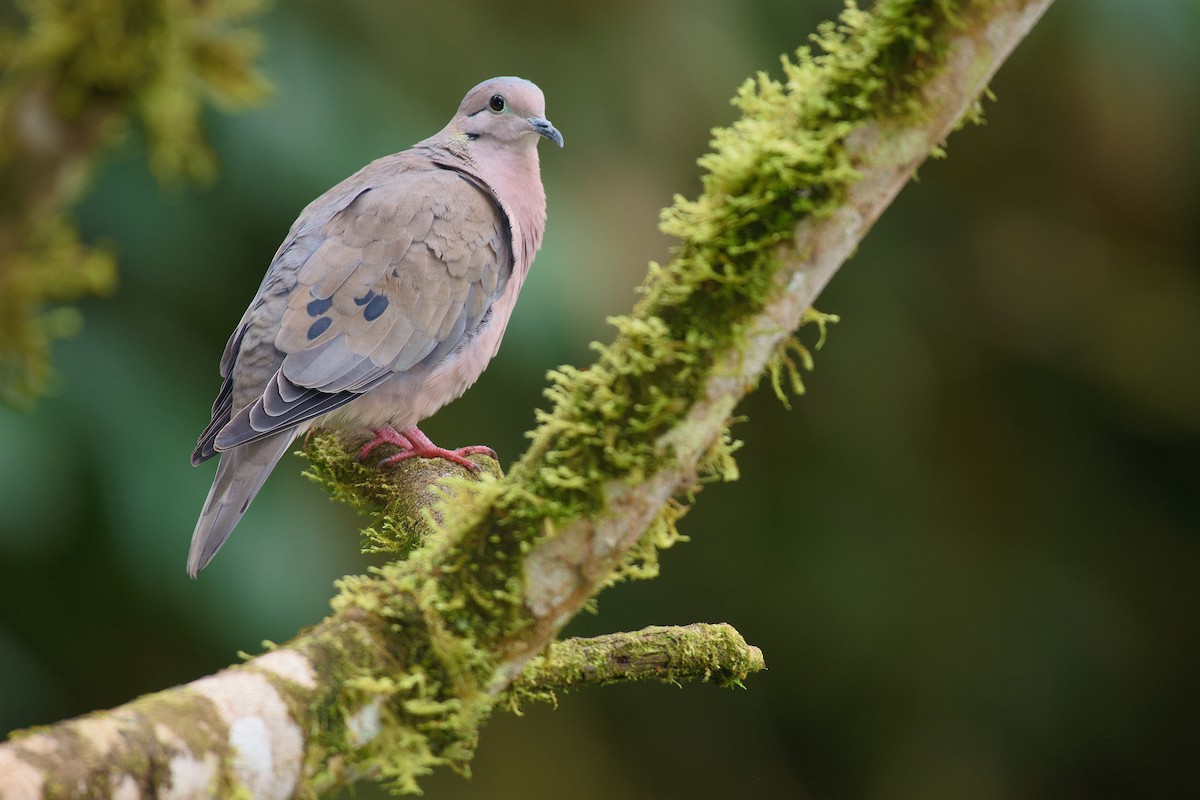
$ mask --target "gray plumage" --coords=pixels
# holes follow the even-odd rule
[[[510,77],[485,81],[468,92],[455,116],[441,132],[400,153],[376,160],[305,207],[276,254],[255,297],[230,338],[221,361],[222,386],[191,460],[196,465],[220,453],[218,471],[193,535],[187,570],[194,577],[213,558],[294,438],[314,425],[348,429],[410,429],[471,386],[496,352],[522,284],[542,239],[546,213],[536,145],[542,136],[562,145],[562,136],[544,117],[544,96],[532,82]]]

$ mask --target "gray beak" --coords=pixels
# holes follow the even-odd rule
[[[527,119],[534,131],[555,143],[561,148],[564,144],[563,136],[552,124],[549,120],[539,117],[532,117]]]

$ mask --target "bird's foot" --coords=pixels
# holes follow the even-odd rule
[[[465,457],[474,454],[484,454],[496,460],[498,455],[490,448],[485,446],[469,446],[451,450],[435,445],[416,425],[400,431],[388,426],[372,430],[375,435],[374,439],[363,446],[358,453],[358,460],[362,461],[373,450],[381,444],[391,444],[402,451],[382,460],[378,465],[381,469],[391,467],[402,461],[413,457],[434,458],[443,458],[474,472],[479,472],[482,467]]]
[[[385,426],[380,428],[372,429],[375,438],[363,445],[356,456],[358,461],[364,461],[371,452],[381,444],[390,444],[406,452],[413,448],[412,442],[400,432],[389,426]]]

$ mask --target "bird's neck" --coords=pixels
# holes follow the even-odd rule
[[[523,278],[541,245],[546,221],[546,198],[540,176],[540,167],[536,148],[530,148],[522,157],[506,159],[498,165],[491,167],[483,177],[493,189],[510,220],[513,230],[513,244],[518,268]]]
[[[447,136],[444,132],[415,146],[414,150],[423,149],[431,160],[458,169],[477,178],[489,187],[507,216],[512,227],[514,256],[518,280],[523,280],[536,253],[540,249],[546,222],[546,199],[540,176],[540,165],[536,145],[521,149],[514,153],[505,153],[503,158],[486,158],[483,163],[474,157],[466,138],[457,135]]]

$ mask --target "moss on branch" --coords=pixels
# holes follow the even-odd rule
[[[694,201],[679,199],[663,216],[663,229],[681,239],[668,264],[652,266],[633,314],[612,319],[617,335],[609,345],[594,345],[598,361],[586,369],[563,367],[551,373],[550,409],[541,413],[530,451],[502,478],[443,478],[444,496],[424,518],[436,532],[407,558],[381,567],[372,577],[344,581],[338,608],[388,609],[393,597],[414,598],[426,619],[437,618],[467,668],[446,684],[468,688],[458,699],[479,709],[474,715],[455,705],[461,719],[481,719],[562,625],[603,587],[620,578],[655,572],[657,548],[678,541],[674,523],[686,510],[706,471],[730,478],[738,473],[726,422],[735,402],[766,371],[798,388],[799,371],[811,368],[811,349],[788,341],[792,328],[806,320],[818,323],[820,343],[830,318],[797,303],[790,286],[810,247],[826,247],[818,234],[831,230],[830,256],[839,264],[912,169],[937,145],[983,89],[978,73],[950,75],[956,105],[949,110],[931,105],[925,86],[946,74],[945,59],[953,41],[984,41],[986,26],[1003,14],[1019,14],[1025,3],[922,0],[884,0],[870,13],[850,5],[838,23],[826,25],[793,59],[784,59],[781,81],[762,74],[743,85],[735,101],[744,114],[731,128],[714,131],[714,152],[703,158],[704,192]],[[853,225],[833,220],[864,175],[872,175],[872,211],[863,210]],[[992,53],[978,48],[972,58],[998,65]],[[770,342],[768,353],[751,355],[752,342]],[[897,131],[896,141],[880,142],[881,130]],[[802,240],[801,230],[816,230],[818,235]]]
[[[761,665],[761,656],[729,628],[668,629],[550,645],[567,621],[613,580],[654,572],[658,549],[678,540],[676,523],[705,477],[733,478],[738,473],[727,423],[737,401],[768,372],[780,380],[810,366],[811,351],[786,343],[818,293],[911,173],[971,109],[990,76],[1052,0],[881,0],[870,13],[849,5],[838,23],[822,26],[811,46],[784,60],[782,81],[761,74],[742,87],[735,101],[744,114],[732,127],[716,131],[700,198],[678,201],[663,216],[663,229],[681,239],[668,264],[652,266],[633,314],[612,320],[618,333],[589,369],[561,368],[551,375],[550,410],[541,412],[530,450],[506,475],[467,476],[443,461],[409,462],[384,475],[354,462],[355,445],[319,435],[306,444],[315,475],[339,497],[379,517],[369,541],[408,554],[364,575],[341,580],[332,616],[280,649],[300,656],[314,673],[311,692],[287,687],[287,705],[307,744],[300,772],[309,792],[328,790],[365,776],[383,779],[400,791],[416,791],[418,778],[437,765],[465,766],[482,724],[498,703],[544,696],[558,687],[649,677],[705,676],[734,685]],[[421,485],[419,501],[400,501],[415,480]]]
[[[450,535],[422,554],[429,562],[465,565],[453,578],[437,580],[435,589],[458,630],[469,630],[475,642],[493,651],[538,621],[530,616],[522,586],[510,565],[537,544],[611,512],[614,486],[636,487],[669,468],[697,476],[704,463],[722,463],[728,475],[736,470],[728,450],[717,459],[704,458],[723,439],[721,430],[697,429],[693,441],[668,436],[709,392],[714,378],[745,345],[745,335],[771,300],[779,296],[780,244],[791,240],[800,221],[828,217],[861,174],[848,138],[866,120],[920,125],[920,89],[940,71],[949,40],[965,29],[960,9],[990,4],[928,0],[884,0],[871,13],[849,6],[838,23],[822,26],[813,43],[784,61],[782,81],[761,74],[743,86],[734,101],[744,114],[732,127],[714,131],[713,152],[702,158],[704,191],[694,202],[680,198],[664,213],[662,229],[681,240],[668,264],[652,266],[633,314],[612,319],[618,334],[610,345],[595,345],[598,361],[586,369],[563,367],[551,373],[550,410],[540,412],[532,447],[503,481],[441,508]],[[590,586],[604,585],[626,556],[619,552],[601,575],[583,578]],[[690,493],[697,486],[694,479],[669,491]]]
[[[401,558],[423,543],[442,521],[435,510],[439,500],[454,498],[440,484],[441,479],[450,475],[471,478],[465,469],[439,459],[407,459],[391,470],[381,470],[372,466],[393,454],[392,445],[383,445],[364,463],[355,456],[369,438],[355,438],[328,431],[316,431],[307,438],[301,452],[311,462],[304,475],[325,487],[332,499],[343,502],[357,511],[374,519],[374,523],[362,530],[364,553],[392,553]],[[479,454],[468,457],[494,478],[502,477],[501,467],[494,459]]]
[[[740,686],[749,675],[766,668],[761,651],[751,645],[730,625],[698,623],[680,627],[653,626],[634,632],[615,633],[594,637],[576,637],[552,643],[543,654],[531,660],[509,690],[507,702],[514,709],[527,700],[556,701],[555,692],[574,690],[584,686],[652,680],[676,684],[694,681],[711,681],[720,686]]]
[[[891,183],[872,200],[881,209],[915,166],[937,145],[983,89],[977,75],[951,75],[957,105],[948,112],[930,105],[924,87],[946,72],[945,58],[954,40],[984,40],[984,27],[1003,14],[1019,13],[1025,3],[936,0],[882,0],[871,13],[849,6],[838,23],[822,26],[812,43],[784,62],[781,81],[761,74],[742,87],[734,101],[744,114],[732,127],[714,131],[713,152],[702,159],[704,190],[696,201],[679,200],[663,215],[663,229],[681,239],[667,265],[652,265],[633,314],[612,319],[617,334],[588,369],[563,367],[551,373],[550,409],[539,413],[531,448],[504,478],[445,477],[442,497],[424,518],[436,533],[406,559],[382,566],[372,577],[345,581],[337,608],[389,609],[394,597],[412,598],[455,644],[464,669],[448,685],[467,687],[454,711],[463,719],[481,719],[565,622],[613,580],[655,572],[657,548],[678,541],[674,523],[686,510],[706,470],[735,477],[734,445],[724,424],[735,402],[766,370],[797,384],[800,370],[811,368],[811,350],[787,342],[792,328],[806,319],[818,323],[822,340],[829,317],[799,306],[791,316],[779,314],[778,305],[796,305],[788,286],[806,255],[799,232],[807,225],[815,229],[842,210],[853,187],[874,169]],[[837,263],[848,256],[874,216],[864,211],[855,226],[832,222]],[[861,133],[886,128],[916,133],[884,146]],[[767,355],[750,358],[751,338],[773,342]],[[974,58],[997,65],[992,53],[977,50]]]

